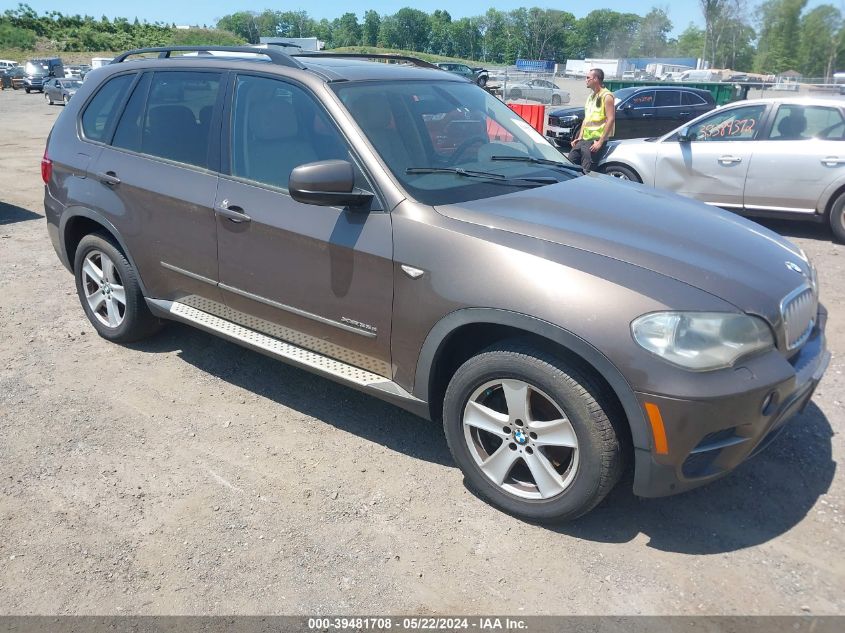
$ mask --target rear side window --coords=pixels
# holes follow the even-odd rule
[[[706,105],[706,101],[697,94],[689,92],[682,92],[682,105]]]
[[[90,140],[103,142],[107,140],[106,136],[118,114],[118,108],[128,90],[135,76],[133,73],[115,77],[104,84],[88,104],[82,116],[82,128],[84,136]]]
[[[665,107],[680,106],[680,99],[679,92],[675,90],[661,90],[656,92],[655,107]]]
[[[132,96],[115,137],[116,145],[152,156],[203,167],[207,164],[211,120],[221,83],[220,73],[170,71],[154,73],[147,92],[141,84]]]

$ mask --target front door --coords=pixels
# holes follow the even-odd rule
[[[384,376],[390,376],[390,338],[393,292],[392,234],[390,214],[379,210],[362,211],[302,204],[292,199],[287,190],[290,171],[297,165],[328,159],[353,160],[347,143],[317,99],[305,89],[295,84],[261,76],[238,75],[233,88],[230,112],[229,176],[222,176],[216,198],[220,286],[234,318],[249,327]],[[360,186],[370,188],[359,171]]]
[[[680,141],[674,134],[659,144],[655,172],[655,186],[665,188],[710,204],[731,208],[742,209],[744,186],[752,153],[753,141],[759,134],[766,110],[766,105],[752,105],[720,110],[691,126],[688,131],[694,140]]]

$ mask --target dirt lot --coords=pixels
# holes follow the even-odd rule
[[[819,267],[824,300],[830,311],[828,337],[835,358],[811,405],[768,450],[719,483],[677,497],[642,501],[622,485],[588,517],[556,530],[529,525],[494,510],[467,491],[438,427],[364,395],[175,323],[152,341],[125,348],[97,338],[78,304],[72,277],[60,264],[45,232],[39,164],[46,137],[61,107],[49,107],[39,94],[0,92],[0,444],[0,614],[284,614],[343,613],[396,614],[845,614],[845,480],[841,468],[845,419],[845,247],[833,244],[826,226],[768,223],[805,248]]]

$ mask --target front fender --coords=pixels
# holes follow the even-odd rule
[[[418,359],[414,384],[414,397],[430,402],[433,380],[432,371],[450,335],[460,327],[473,324],[489,324],[506,326],[525,331],[555,342],[580,357],[602,376],[614,391],[626,414],[635,447],[648,450],[650,446],[650,431],[633,390],[622,374],[608,358],[589,343],[571,332],[546,321],[517,312],[492,308],[465,308],[450,313],[437,322],[426,337]]]

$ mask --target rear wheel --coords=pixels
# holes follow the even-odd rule
[[[606,174],[622,180],[626,180],[641,183],[642,181],[639,175],[632,169],[623,165],[611,164],[604,167],[603,171]]]
[[[101,337],[114,342],[125,343],[142,339],[156,332],[160,327],[160,321],[150,313],[140,289],[137,274],[128,260],[112,240],[101,234],[89,234],[82,238],[76,250],[74,270],[78,295],[86,315]]]
[[[523,96],[520,89],[514,89],[510,91],[509,96],[512,99],[519,99]]]
[[[551,102],[552,105],[560,105],[561,103],[561,98],[560,96],[555,94],[556,95],[552,95]]]
[[[573,519],[587,512],[599,503],[618,481],[623,462],[622,444],[610,418],[615,409],[610,398],[577,370],[561,360],[527,345],[513,343],[492,347],[469,360],[457,370],[448,387],[444,402],[444,428],[451,452],[472,488],[494,505],[510,513],[530,520],[555,522]]]
[[[486,86],[488,80],[487,76],[482,75],[477,78],[476,82],[478,86],[482,87],[482,88]]]
[[[845,193],[841,193],[830,208],[829,220],[832,231],[836,240],[841,243],[845,243]]]

